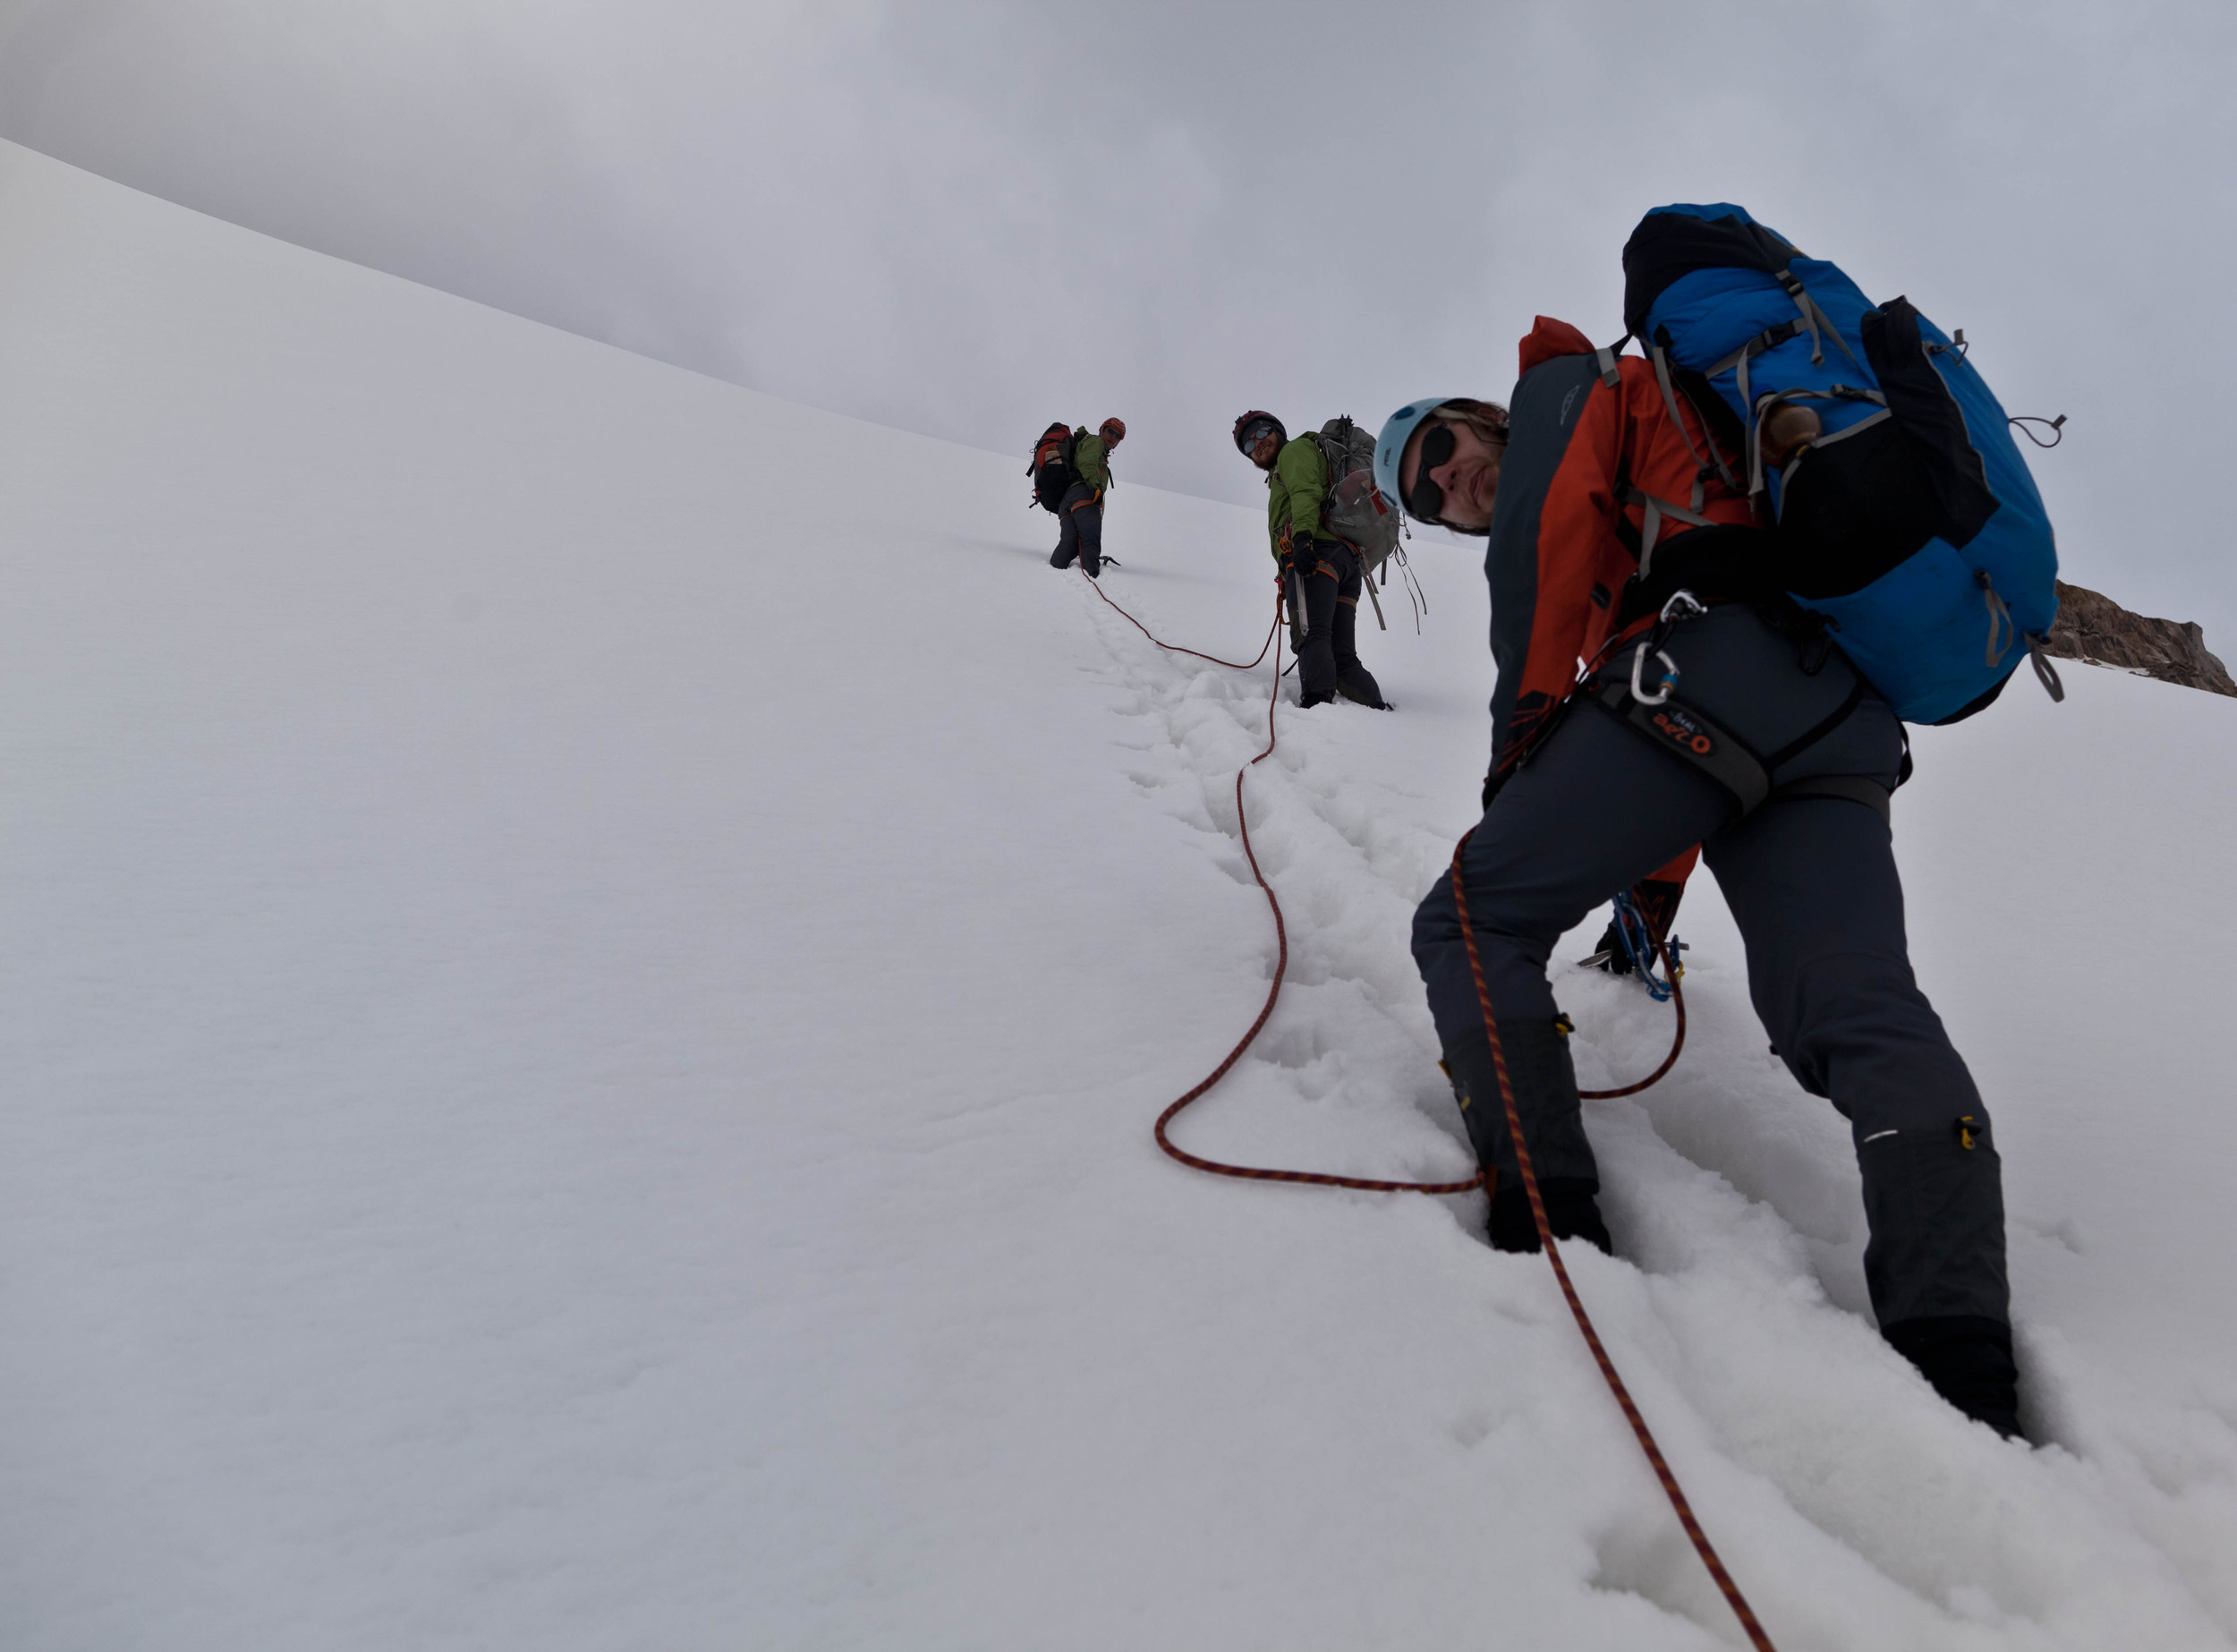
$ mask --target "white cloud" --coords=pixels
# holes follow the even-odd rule
[[[310,8],[263,0],[0,0],[0,134],[253,227],[759,387],[982,446],[1020,449],[1050,417],[1128,419],[1127,475],[1247,499],[1255,479],[1225,446],[1233,413],[1263,404],[1301,423],[1348,410],[1366,422],[1424,389],[1504,391],[1515,338],[1542,310],[1608,337],[1620,330],[1619,249],[1639,212],[1667,199],[1737,199],[1880,295],[1902,291],[1977,342],[1977,360],[2013,409],[2071,414],[2068,444],[2037,464],[2074,575],[2237,646],[2237,578],[2220,558],[2218,401],[2233,362],[2219,318],[2231,231],[2233,14],[2204,6],[2009,8],[1976,3],[1477,4],[1139,4],[1081,12],[1015,4],[435,0]]]

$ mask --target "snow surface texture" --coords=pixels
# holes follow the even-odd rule
[[[0,144],[0,1644],[11,1648],[1699,1648],[1738,1643],[1537,1259],[1488,1252],[1480,1203],[1238,1184],[1188,1173],[1154,1151],[1149,1121],[1240,1035],[1266,988],[1273,937],[1237,841],[1230,777],[1260,742],[1270,681],[1160,653],[1046,557],[1018,456],[984,455],[778,403],[237,231]],[[1998,1116],[2032,1452],[1961,1420],[1877,1340],[1863,1305],[1857,1179],[1844,1128],[1765,1052],[1731,925],[1705,875],[1687,900],[1693,1034],[1677,1073],[1642,1099],[1594,1107],[1620,1261],[1572,1252],[1580,1290],[1723,1554],[1782,1648],[2226,1648],[2237,1628],[2237,1140],[2225,1031],[2237,709],[2211,696],[2076,666],[2063,709],[2022,678],[1990,716],[1917,737],[1920,774],[1895,805],[1918,968]],[[1406,945],[1408,914],[1474,815],[1490,672],[1473,552],[1419,541],[1428,622],[1365,637],[1396,713],[1283,709],[1280,750],[1246,784],[1255,845],[1290,919],[1292,981],[1256,1050],[1178,1128],[1200,1153],[1386,1177],[1460,1177],[1470,1170]],[[1270,617],[1271,577],[1256,514],[1123,485],[1108,522],[1111,592],[1169,640],[1247,658]],[[1628,1080],[1660,1059],[1670,1016],[1630,984],[1573,972],[1560,983],[1587,1085]]]

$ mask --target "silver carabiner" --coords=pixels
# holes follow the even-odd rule
[[[1661,706],[1671,697],[1679,673],[1679,668],[1667,653],[1658,649],[1650,650],[1650,644],[1643,640],[1635,651],[1629,682],[1630,693],[1635,701],[1645,706]],[[1642,679],[1645,664],[1650,651],[1661,663],[1664,673],[1658,694],[1650,696],[1644,689]]]
[[[1707,608],[1688,590],[1680,588],[1671,594],[1660,611],[1659,623],[1665,626],[1678,620],[1701,617],[1707,613]]]

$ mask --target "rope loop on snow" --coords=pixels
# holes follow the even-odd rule
[[[1221,666],[1242,670],[1254,669],[1266,656],[1267,650],[1272,646],[1280,623],[1280,600],[1278,593],[1275,617],[1266,640],[1257,656],[1251,662],[1235,662],[1165,643],[1150,632],[1142,623],[1106,594],[1096,579],[1086,575],[1082,568],[1081,575],[1099,598],[1161,650],[1184,654]]]
[[[1323,1172],[1262,1168],[1222,1162],[1189,1153],[1170,1140],[1169,1127],[1180,1112],[1215,1086],[1243,1056],[1272,1016],[1285,978],[1289,958],[1285,922],[1277,898],[1255,856],[1244,805],[1243,787],[1248,770],[1272,754],[1278,741],[1274,716],[1282,671],[1280,661],[1281,598],[1278,581],[1274,617],[1265,645],[1247,666],[1163,643],[1091,581],[1097,595],[1160,648],[1240,669],[1254,668],[1272,650],[1276,671],[1269,708],[1267,745],[1235,774],[1235,803],[1241,843],[1255,880],[1267,899],[1276,930],[1279,957],[1265,1001],[1243,1037],[1205,1077],[1170,1104],[1159,1116],[1153,1129],[1157,1144],[1170,1158],[1198,1171],[1235,1179],[1342,1188],[1369,1191],[1460,1194],[1484,1186],[1484,1171],[1465,1179],[1444,1182],[1399,1181],[1344,1176]]]
[[[1582,1100],[1611,1100],[1636,1094],[1652,1087],[1671,1071],[1683,1049],[1687,1028],[1687,1016],[1680,978],[1682,971],[1677,967],[1669,944],[1640,914],[1637,914],[1640,925],[1652,947],[1643,961],[1636,952],[1632,959],[1642,978],[1648,983],[1649,994],[1659,1001],[1665,995],[1673,1005],[1675,1022],[1672,1045],[1661,1064],[1645,1078],[1628,1086],[1603,1090],[1578,1090]],[[1665,976],[1664,991],[1658,992],[1648,966],[1658,956],[1662,961]],[[1620,913],[1632,898],[1626,894],[1616,897],[1620,935],[1623,934]],[[1628,935],[1623,935],[1628,947],[1632,944]],[[1468,936],[1473,948],[1473,932]]]

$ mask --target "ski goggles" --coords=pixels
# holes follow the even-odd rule
[[[1457,447],[1457,436],[1450,423],[1434,420],[1425,425],[1421,435],[1415,484],[1405,502],[1408,509],[1419,520],[1433,523],[1439,520],[1444,497],[1442,488],[1431,479],[1431,471],[1450,463]]]

